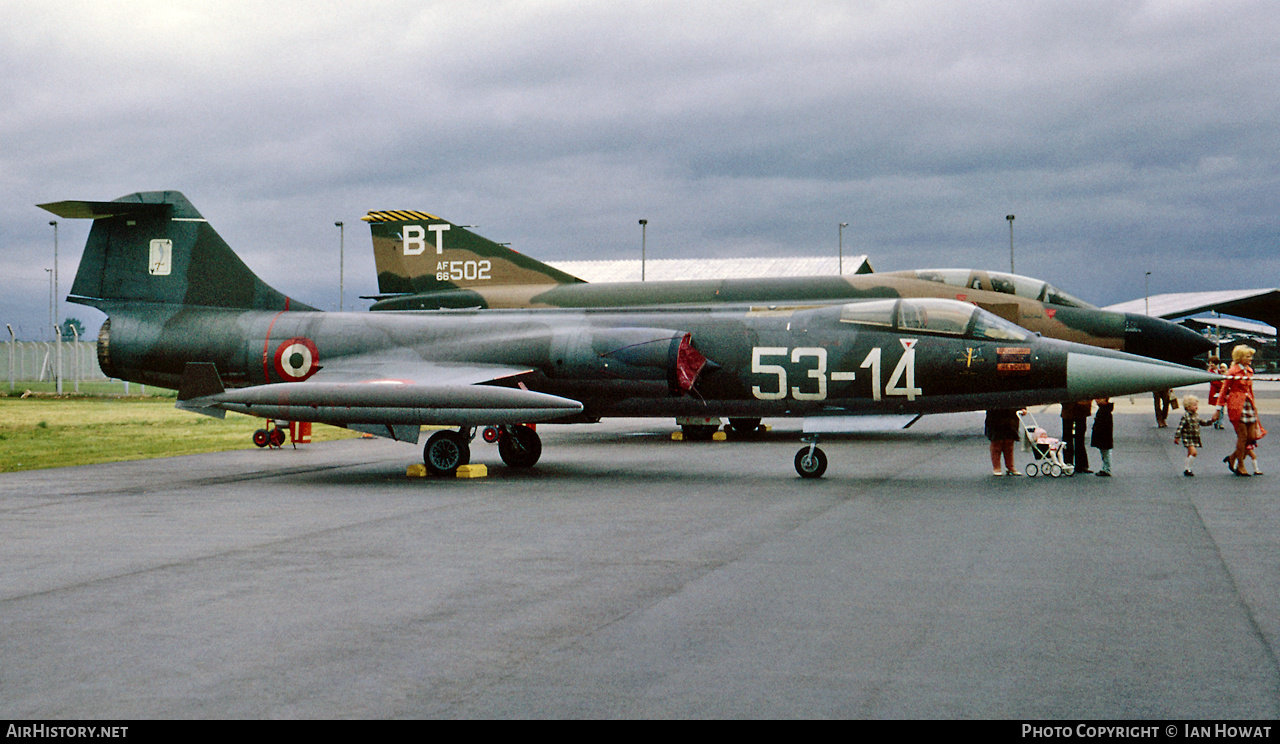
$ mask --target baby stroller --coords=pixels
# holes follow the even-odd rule
[[[1034,460],[1025,467],[1027,477],[1035,477],[1041,473],[1054,477],[1074,474],[1074,466],[1064,462],[1063,455],[1064,443],[1059,439],[1051,437],[1036,421],[1030,413],[1019,412],[1020,436],[1024,450],[1032,453]]]

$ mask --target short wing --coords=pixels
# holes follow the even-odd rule
[[[582,412],[581,402],[502,384],[532,370],[528,368],[497,365],[448,364],[364,357],[332,359],[321,371],[302,382],[276,383],[231,390],[222,389],[211,364],[187,364],[177,406],[203,413],[231,411],[272,419],[325,423],[416,442],[417,425],[469,426],[532,423],[564,418]]]

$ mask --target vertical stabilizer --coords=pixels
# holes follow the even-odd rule
[[[91,305],[119,302],[140,302],[224,308],[268,310],[311,310],[315,309],[294,301],[267,285],[248,268],[182,194],[176,191],[137,192],[111,202],[67,201],[38,205],[62,218],[94,220],[69,299]]]
[[[486,287],[528,285],[573,284],[582,280],[478,235],[433,215],[417,211],[400,210],[396,211],[371,211],[361,219],[370,223],[380,294],[385,295],[436,292],[463,288],[479,290]]]

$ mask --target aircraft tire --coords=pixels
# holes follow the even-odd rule
[[[260,448],[265,447],[270,443],[270,435],[268,431],[264,429],[260,429],[255,431],[252,436],[252,440],[255,445]]]
[[[828,464],[826,455],[820,448],[814,447],[811,456],[810,449],[807,445],[797,452],[794,463],[797,473],[804,478],[819,478],[824,474]]]
[[[521,425],[509,427],[498,442],[498,449],[503,462],[510,467],[517,468],[529,468],[536,464],[542,452],[542,446],[539,435],[531,428]]]
[[[469,464],[470,448],[467,439],[457,432],[449,430],[435,432],[429,439],[424,448],[424,462],[428,471],[434,476],[453,476],[460,466]]]
[[[277,428],[269,433],[269,443],[275,447],[280,447],[285,443],[286,437],[285,430]]]
[[[752,418],[729,418],[729,426],[736,434],[747,434],[756,432],[762,420],[756,416]]]

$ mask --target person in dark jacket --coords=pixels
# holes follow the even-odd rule
[[[1092,447],[1099,449],[1102,464],[1096,475],[1102,477],[1111,477],[1111,457],[1113,446],[1113,416],[1114,404],[1109,398],[1097,400],[1098,408],[1095,414],[1090,443]]]
[[[1077,402],[1062,404],[1063,438],[1065,445],[1064,458],[1066,463],[1074,466],[1074,474],[1085,474],[1093,472],[1089,467],[1086,443],[1088,420],[1092,413],[1092,399]]]
[[[995,409],[986,411],[985,432],[990,442],[990,455],[993,475],[997,476],[1004,475],[1017,476],[1022,474],[1015,468],[1013,451],[1020,424],[1017,411],[1013,409]],[[1006,470],[1001,470],[1001,459],[1003,455]]]
[[[1173,397],[1172,390],[1165,390],[1153,391],[1153,396],[1155,415],[1158,428],[1167,428],[1167,419],[1171,408]]]

